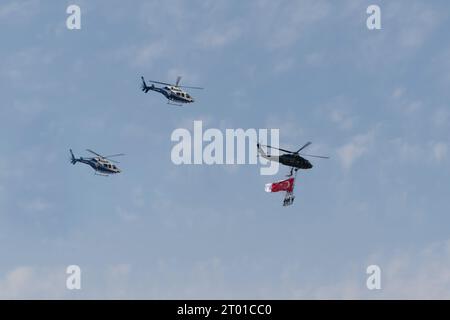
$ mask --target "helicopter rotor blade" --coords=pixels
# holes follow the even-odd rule
[[[330,159],[330,157],[326,156],[311,155],[307,154],[299,154],[303,156],[312,157],[326,159]]]
[[[103,158],[111,162],[116,163],[121,163],[118,161],[110,159],[112,157],[123,156],[126,154],[120,153],[122,154],[118,154],[110,155]]]
[[[159,84],[171,86],[173,86],[173,84],[162,82],[150,80],[146,80],[147,82]]]
[[[120,156],[124,156],[126,154],[120,153],[121,154],[116,154],[105,156],[99,154],[90,149],[86,149],[86,151],[87,151],[94,154],[103,159],[107,159],[113,162],[115,161],[112,160],[108,158]],[[86,159],[88,159],[87,157]],[[92,157],[91,159],[93,159]]]
[[[126,155],[122,153],[118,154],[115,154],[102,157],[106,159],[113,157],[122,156]]]
[[[287,150],[279,148],[276,148],[268,145],[264,145],[260,144],[262,146],[268,147],[269,148],[278,150],[284,152],[293,154],[296,153],[288,150]]]
[[[86,151],[87,151],[98,156],[102,158],[105,158],[103,156],[89,149],[86,149]]]
[[[180,81],[182,77],[180,76],[178,76],[176,80],[176,83],[174,84],[164,82],[149,80],[145,80],[148,82],[153,83],[170,86],[174,86],[180,88],[194,89],[198,89],[200,90],[204,89],[203,87],[189,86],[179,86]]]
[[[296,153],[298,154],[299,152],[307,147],[313,143],[311,142],[307,142],[307,143],[300,148],[300,149],[295,152]]]
[[[180,88],[195,89],[202,90],[205,88],[201,87],[187,86],[178,86],[176,87]]]

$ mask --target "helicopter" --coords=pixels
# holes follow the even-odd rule
[[[277,156],[268,155],[261,149],[261,144],[257,143],[258,154],[262,157],[270,161],[275,161],[287,166],[291,167],[290,175],[289,173],[288,177],[293,176],[293,170],[297,171],[299,169],[310,169],[314,166],[306,159],[302,156],[319,158],[326,159],[330,157],[313,155],[303,154],[300,156],[300,152],[307,147],[313,143],[308,142],[300,148],[295,152],[279,148],[272,147],[267,145],[262,145],[268,148],[274,149],[287,153]]]
[[[95,157],[85,158],[81,157],[76,159],[73,153],[71,148],[70,151],[71,157],[70,162],[74,165],[79,162],[86,164],[92,167],[95,171],[95,175],[107,176],[110,174],[116,174],[122,171],[115,165],[111,162],[117,163],[119,162],[109,159],[110,158],[119,156],[123,156],[125,154],[116,154],[107,156],[103,156],[89,149],[85,150],[97,156]]]
[[[200,87],[180,86],[179,84],[182,76],[178,76],[175,84],[171,84],[163,82],[149,80],[147,81],[153,83],[149,86],[147,85],[143,76],[141,76],[142,84],[141,88],[144,93],[146,93],[151,90],[151,91],[155,91],[160,93],[164,95],[167,99],[167,103],[173,105],[181,106],[183,104],[190,103],[194,103],[194,98],[187,93],[180,88],[199,89],[204,89]],[[155,84],[161,84],[165,87],[156,87]]]

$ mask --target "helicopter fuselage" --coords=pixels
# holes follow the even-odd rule
[[[194,99],[186,92],[177,87],[173,86],[157,87],[156,86],[152,84],[152,85],[147,87],[149,91],[150,90],[163,94],[168,100],[179,103],[190,103],[194,102]]]
[[[71,161],[80,162],[88,165],[91,167],[97,172],[108,175],[109,174],[113,174],[120,173],[121,171],[118,167],[108,161],[104,159],[98,158],[98,157],[90,159],[85,159],[81,157],[73,160]]]
[[[284,154],[279,156],[279,162],[284,165],[300,169],[310,169],[313,167],[311,163],[306,159],[296,154]]]
[[[260,148],[259,143],[257,147],[259,155],[266,159],[270,161],[275,161],[287,166],[294,168],[301,169],[310,169],[313,167],[311,163],[306,159],[295,153],[295,154],[270,155],[268,155]]]

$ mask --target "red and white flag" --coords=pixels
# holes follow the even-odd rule
[[[273,183],[266,184],[265,187],[265,191],[268,192],[278,192],[282,191],[293,192],[294,184],[294,179],[292,176],[291,178],[281,181]]]

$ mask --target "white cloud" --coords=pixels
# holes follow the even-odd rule
[[[4,280],[0,282],[0,293],[3,293],[4,297],[7,295],[11,297],[19,297],[23,291],[27,290],[33,277],[33,269],[29,267],[18,267],[12,271],[7,274]]]
[[[232,26],[228,27],[223,29],[225,30],[209,29],[204,31],[197,37],[197,41],[201,46],[209,48],[213,48],[222,47],[227,45],[238,39],[241,34],[240,28],[237,26]]]
[[[402,115],[406,115],[411,116],[416,114],[423,109],[423,102],[419,100],[412,98],[405,87],[396,87],[392,93],[391,98],[392,96],[391,103],[395,110],[399,111]]]
[[[168,44],[163,40],[145,44],[123,47],[111,52],[102,53],[101,56],[102,59],[108,58],[113,61],[111,63],[123,62],[127,63],[133,67],[140,67],[138,68],[146,67],[148,68],[152,66],[166,54],[168,50]]]
[[[5,274],[3,278],[0,278],[0,299],[48,299],[63,298],[67,290],[65,286],[66,281],[65,268],[38,268],[27,266],[19,266]]]
[[[278,59],[275,63],[274,68],[274,72],[277,73],[281,73],[289,71],[294,67],[296,63],[295,59],[291,58],[286,58],[282,59]]]
[[[264,39],[264,43],[267,47],[275,49],[288,47],[296,43],[300,38],[306,34],[309,27],[319,21],[328,17],[331,10],[331,5],[323,1],[310,1],[276,2],[263,0],[258,2],[253,16],[257,17],[257,21],[252,21],[252,26],[257,25],[256,30],[261,31],[260,36]]]
[[[319,285],[301,284],[303,285],[286,288],[291,298],[302,299],[450,299],[450,293],[450,251],[450,241],[443,242],[433,243],[416,250],[409,250],[405,252],[400,252],[392,256],[387,256],[383,254],[371,254],[363,263],[351,264],[350,271],[345,274],[339,274],[337,280],[330,283],[323,283]],[[373,264],[379,265],[381,272],[381,290],[368,290],[366,286],[367,275],[366,267]],[[289,278],[284,281],[289,283]]]
[[[23,178],[25,174],[24,169],[20,167],[14,166],[14,164],[17,164],[14,160],[3,155],[0,159],[0,177],[3,183],[4,182],[17,181]]]
[[[358,117],[354,115],[353,109],[354,103],[351,99],[341,95],[334,97],[328,101],[318,109],[320,117],[326,117],[341,130],[349,130],[353,128],[357,122]]]
[[[389,259],[383,264],[382,269],[385,275],[384,286],[382,293],[383,297],[390,298],[415,299],[450,299],[450,270],[448,267],[450,264],[450,241],[445,241],[431,244],[419,250],[402,254]]]
[[[420,159],[421,159],[421,154],[424,154],[424,148],[420,145],[416,143],[411,143],[408,141],[402,138],[397,138],[393,140],[393,142],[396,146],[392,149],[394,150],[398,150],[398,154],[400,159],[402,162],[409,161],[414,161]]]
[[[442,14],[438,12],[431,6],[421,1],[413,1],[405,3],[405,2],[398,1],[396,2],[389,2],[382,10],[383,16],[386,24],[393,25],[396,27],[389,35],[391,41],[392,39],[396,45],[406,50],[414,49],[423,46],[429,36],[442,20]]]
[[[404,96],[406,89],[402,87],[399,87],[397,88],[393,91],[392,96],[393,98],[398,99]]]
[[[132,270],[132,266],[130,264],[124,263],[126,264],[118,264],[109,266],[106,271],[106,275],[108,279],[111,283],[118,281],[127,280],[130,275]]]
[[[298,123],[293,121],[292,119],[296,119],[296,117],[290,114],[286,114],[285,116],[281,116],[277,114],[278,115],[270,115],[266,118],[266,122],[265,126],[266,128],[279,129],[280,137],[280,143],[287,147],[287,146],[282,143],[288,139],[294,141],[302,141],[304,138],[304,130],[300,127],[299,127]]]
[[[134,212],[119,206],[119,207],[116,208],[116,211],[119,217],[123,220],[127,222],[132,222],[137,220],[139,215]]]
[[[326,60],[325,53],[321,52],[314,52],[310,53],[305,56],[305,61],[306,65],[315,67],[319,66],[323,66],[326,62]]]
[[[443,141],[431,141],[419,143],[415,141],[411,142],[404,138],[400,138],[391,139],[390,144],[391,142],[390,150],[393,150],[392,154],[393,160],[398,161],[404,164],[408,163],[412,164],[413,163],[417,164],[422,163],[424,154],[431,154],[434,160],[439,163],[443,161],[447,158],[448,152],[448,143]]]
[[[388,72],[393,65],[403,66],[409,63],[416,64],[414,58],[427,49],[427,42],[431,40],[434,32],[442,25],[444,9],[439,12],[438,6],[434,6],[431,2],[415,1],[390,1],[381,6],[382,18],[382,29],[377,32],[367,31],[366,36],[360,37],[360,41],[353,51],[355,55],[348,55],[349,58],[366,71],[380,75],[380,70],[384,69]],[[424,66],[419,65],[416,69],[419,70]],[[400,66],[397,70],[403,70]]]
[[[437,52],[435,57],[431,59],[430,69],[432,70],[436,78],[439,79],[443,86],[444,90],[448,90],[447,89],[450,83],[450,46],[445,49]]]
[[[350,169],[356,160],[363,156],[366,152],[367,153],[373,141],[374,136],[374,132],[372,130],[366,134],[362,134],[354,136],[351,141],[339,148],[338,147],[337,153],[340,159],[342,165],[344,169]]]
[[[450,123],[450,113],[449,108],[440,108],[436,110],[432,114],[431,118],[432,124],[437,128],[442,128],[447,127]]]
[[[400,44],[405,47],[419,47],[423,45],[430,34],[433,31],[440,21],[440,15],[429,7],[417,2],[408,6],[406,12],[403,8],[402,13],[398,12],[395,18],[398,22],[404,22],[400,24],[399,41]]]
[[[82,290],[78,293],[69,291],[65,287],[67,277],[64,267],[50,267],[40,268],[28,266],[19,266],[4,274],[0,281],[0,299],[18,299],[71,298],[80,293],[79,297],[112,299],[117,298],[169,298],[173,299],[212,298],[241,298],[256,297],[260,298],[329,299],[450,299],[450,240],[427,244],[415,249],[409,249],[392,253],[379,252],[371,253],[358,262],[348,262],[346,267],[335,271],[333,278],[309,280],[315,277],[308,277],[302,280],[301,274],[305,275],[301,260],[294,260],[279,269],[279,284],[266,287],[267,283],[249,283],[245,286],[229,283],[227,279],[233,276],[235,267],[242,264],[246,266],[246,270],[262,271],[261,266],[266,263],[246,260],[239,261],[224,261],[214,256],[194,261],[185,266],[182,273],[179,268],[180,262],[175,258],[164,259],[160,258],[151,267],[135,270],[130,263],[120,263],[93,269],[83,268]],[[378,265],[381,269],[381,290],[368,290],[366,286],[366,267],[373,264]],[[179,281],[181,277],[185,280],[181,286]]]
[[[21,100],[15,100],[12,105],[12,110],[16,112],[22,119],[27,120],[31,120],[42,113],[43,112],[48,109],[44,104],[37,100],[29,100],[25,101]]]
[[[331,111],[330,115],[331,121],[337,124],[342,129],[343,129],[347,130],[352,128],[353,126],[354,118],[349,115],[347,111],[335,109]]]
[[[26,1],[11,1],[7,3],[0,5],[0,19],[4,21],[4,20],[8,20],[8,22],[13,22],[17,23],[19,22],[23,23],[23,19],[28,19],[36,14],[40,4],[38,0],[30,0]]]
[[[446,143],[442,142],[436,142],[438,143],[434,143],[432,147],[434,158],[439,162],[443,161],[447,156],[448,150],[448,146]]]
[[[142,66],[149,65],[153,63],[164,54],[166,47],[165,43],[159,42],[155,42],[135,49],[133,53],[133,57],[131,57],[133,65],[138,66]]]
[[[2,69],[2,73],[0,77],[4,77],[8,81],[12,81],[21,87],[22,89],[25,82],[27,85],[28,92],[32,90],[54,88],[54,84],[51,80],[37,82],[28,80],[35,78],[36,74],[36,67],[49,68],[61,56],[62,50],[54,50],[47,48],[44,49],[39,47],[28,47],[26,48],[9,52],[0,61],[0,66]]]
[[[31,201],[24,204],[21,206],[25,209],[24,210],[35,213],[46,212],[53,207],[53,204],[46,200],[41,198],[36,198]]]
[[[122,128],[121,131],[121,135],[129,139],[133,139],[140,138],[140,139],[145,138],[151,136],[151,130],[149,130],[149,128],[139,124],[129,123],[125,123]]]

